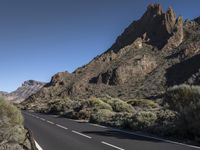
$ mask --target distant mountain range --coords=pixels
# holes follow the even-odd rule
[[[52,77],[52,80],[37,92],[28,98],[26,102],[34,103],[34,101],[41,101],[37,103],[44,103],[50,99],[61,99],[67,97],[79,97],[86,98],[92,96],[100,97],[99,96],[107,95],[123,99],[138,98],[153,98],[158,97],[164,93],[168,87],[184,83],[191,84],[200,84],[200,75],[199,71],[200,67],[200,23],[199,18],[184,21],[181,16],[177,17],[171,6],[165,13],[160,4],[150,4],[143,16],[138,20],[131,23],[117,39],[113,45],[109,49],[99,56],[96,57],[87,64],[75,70],[73,73],[63,72],[58,73]]]
[[[0,91],[0,96],[4,96],[8,94],[8,92]]]
[[[31,95],[34,94],[42,88],[45,84],[45,83],[37,81],[31,80],[27,80],[29,81],[25,81],[22,85],[23,86],[21,86],[14,91],[10,93],[4,92],[0,92],[0,95],[4,97],[7,97],[5,98],[10,101],[17,102],[15,103],[21,102],[27,98]]]

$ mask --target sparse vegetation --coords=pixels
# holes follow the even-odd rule
[[[177,124],[177,129],[182,136],[190,137],[193,138],[200,137],[200,112],[200,88],[199,86],[181,85],[179,86],[175,86],[169,89],[166,93],[165,101],[167,102],[170,108],[178,112],[179,116]]]
[[[112,107],[113,111],[118,112],[125,112],[132,113],[134,112],[134,108],[126,102],[116,98],[115,99],[113,98],[106,98],[108,99],[104,98],[102,100],[107,103]]]
[[[139,112],[132,117],[132,121],[131,125],[132,129],[139,130],[147,129],[154,126],[157,119],[157,115],[155,113],[148,111],[141,111]]]
[[[113,126],[121,128],[131,129],[132,116],[135,114],[131,113],[117,113],[112,117],[112,121],[110,125]]]
[[[134,107],[144,108],[151,109],[158,108],[159,106],[157,103],[151,100],[145,99],[132,99],[134,100],[130,100],[126,102]]]
[[[175,136],[179,137],[184,136],[188,138],[188,134],[191,137],[199,137],[200,133],[199,126],[200,126],[199,122],[200,118],[198,113],[200,109],[200,88],[195,86],[182,85],[180,86],[176,86],[171,88],[167,91],[162,104],[162,100],[156,101],[145,99],[133,99],[124,101],[119,99],[108,96],[96,98],[97,97],[92,97],[88,99],[80,99],[72,100],[68,98],[51,101],[48,104],[48,113],[54,113],[62,115],[69,118],[90,120],[90,122],[112,126],[116,127],[150,132],[165,136]]]
[[[114,116],[114,112],[110,110],[106,109],[99,109],[96,113],[92,114],[90,118],[90,122],[92,122],[104,124],[109,123],[109,120],[110,122],[113,116]]]
[[[84,106],[82,107],[89,107],[95,109],[105,109],[113,111],[111,110],[113,110],[111,106],[107,103],[98,98],[90,98],[89,100],[83,101],[82,105]]]
[[[56,113],[60,114],[65,113],[65,112],[70,110],[71,109],[74,102],[73,102],[69,99],[63,99],[61,100],[56,100],[52,102],[48,103],[48,111],[49,113],[53,113],[58,114]]]
[[[31,144],[29,140],[26,136],[27,132],[24,128],[23,125],[23,118],[20,111],[14,106],[1,98],[0,99],[0,149],[3,150],[14,150],[14,149],[18,150],[22,150],[26,149],[27,150],[32,149],[31,146]]]
[[[5,122],[7,123],[11,126],[18,125],[22,125],[23,121],[23,118],[20,111],[14,106],[4,100],[2,99],[4,98],[0,98],[0,118],[2,119],[1,122],[7,121]],[[8,119],[9,120],[3,120],[5,119],[5,115]]]

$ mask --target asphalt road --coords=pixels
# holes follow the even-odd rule
[[[25,126],[29,128],[33,133],[34,138],[43,150],[195,150],[200,148],[187,145],[179,143],[175,143],[168,141],[163,141],[162,139],[152,138],[146,136],[142,136],[132,133],[130,133],[106,127],[88,123],[67,119],[52,115],[47,115],[36,113],[27,112],[23,112],[25,120]]]

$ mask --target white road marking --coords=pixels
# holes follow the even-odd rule
[[[91,139],[92,137],[86,135],[76,131],[72,130],[73,133],[83,136],[87,138]]]
[[[52,122],[47,120],[46,122],[50,123],[51,124],[55,124]]]
[[[43,150],[39,144],[35,141],[36,148],[39,150]]]
[[[40,118],[40,120],[45,121],[47,121],[43,118]]]
[[[119,147],[108,143],[103,141],[101,143],[114,148],[121,150],[126,150],[124,149]]]
[[[89,124],[96,127],[104,128],[104,129],[108,127],[100,125],[96,124],[93,124],[91,123]]]
[[[66,130],[68,129],[68,128],[58,124],[55,125]]]
[[[50,115],[53,117],[59,117],[59,115]]]

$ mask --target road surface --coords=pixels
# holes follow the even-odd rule
[[[193,146],[183,144],[160,140],[158,139],[141,136],[115,129],[88,123],[73,120],[59,117],[54,115],[46,115],[37,113],[27,112],[23,112],[25,120],[25,126],[29,128],[33,133],[34,138],[37,142],[37,146],[40,146],[39,150],[196,150],[200,148]]]

